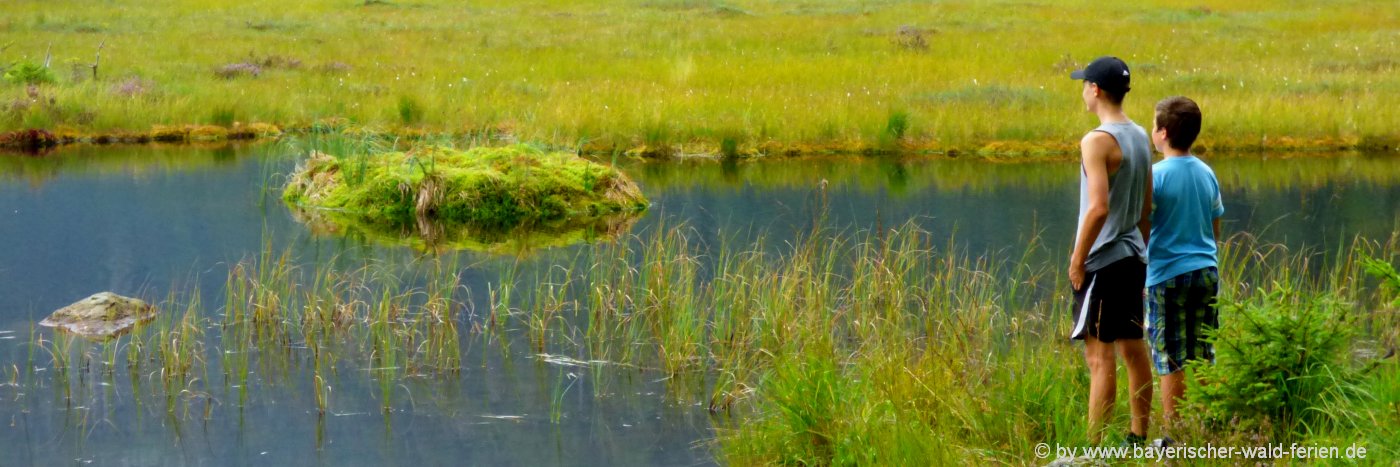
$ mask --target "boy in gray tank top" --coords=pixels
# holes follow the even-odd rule
[[[1122,110],[1122,100],[1129,89],[1130,73],[1127,65],[1115,57],[1100,57],[1084,69],[1071,73],[1073,79],[1084,80],[1082,95],[1087,110],[1096,114],[1101,124],[1081,139],[1080,198],[1078,224],[1068,272],[1074,295],[1074,327],[1070,338],[1085,341],[1085,356],[1091,379],[1088,410],[1088,435],[1095,444],[1101,442],[1104,422],[1110,418],[1116,395],[1116,355],[1123,355],[1128,372],[1132,417],[1130,433],[1125,436],[1125,445],[1142,444],[1146,439],[1151,402],[1152,384],[1150,358],[1144,339],[1144,285],[1146,277],[1146,244],[1150,226],[1151,186],[1151,147],[1146,131],[1126,117]]]

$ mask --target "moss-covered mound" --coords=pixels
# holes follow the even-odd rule
[[[302,213],[298,216],[326,231],[330,222],[363,231],[373,238],[396,238],[431,247],[457,244],[466,248],[480,249],[522,236],[522,232],[563,233],[579,239],[578,231],[595,232],[597,226],[611,226],[598,233],[614,233],[618,225],[631,225],[618,219],[630,218],[645,210],[648,204],[635,183],[618,170],[568,153],[544,151],[527,145],[461,150],[437,147],[345,157],[316,152],[292,174],[283,198]]]

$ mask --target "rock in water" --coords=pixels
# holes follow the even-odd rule
[[[136,325],[154,318],[156,313],[155,308],[141,300],[123,296],[110,292],[101,292],[57,310],[38,324],[44,326],[53,327],[86,337],[95,338],[108,338],[124,332]]]

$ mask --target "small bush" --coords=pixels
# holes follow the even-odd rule
[[[422,120],[424,113],[422,104],[415,98],[409,95],[400,95],[397,105],[397,111],[401,122],[405,125],[412,125],[418,123]]]
[[[931,30],[922,29],[909,25],[905,25],[898,28],[894,41],[899,48],[907,50],[920,51],[928,50],[929,46],[926,36]]]
[[[232,126],[236,120],[236,111],[231,107],[217,107],[212,109],[210,114],[209,123],[214,125],[218,125],[226,127]]]
[[[1330,296],[1308,296],[1284,287],[1279,287],[1254,302],[1224,303],[1221,308],[1221,326],[1215,337],[1217,363],[1197,365],[1196,370],[1202,384],[1188,388],[1187,404],[1205,420],[1219,424],[1233,423],[1236,429],[1271,431],[1280,442],[1327,424],[1340,424],[1347,415],[1345,411],[1326,410],[1359,395],[1355,382],[1357,371],[1348,359],[1348,348],[1354,324],[1347,305]]]
[[[151,91],[155,86],[152,82],[136,77],[130,77],[113,86],[112,92],[117,95],[126,98],[131,98],[145,95]]]
[[[215,70],[215,75],[224,79],[233,79],[241,77],[258,77],[262,71],[262,67],[257,64],[246,62],[228,64],[220,67]]]
[[[55,74],[49,68],[30,62],[21,62],[7,69],[3,76],[4,80],[13,84],[31,85],[52,83],[56,82]]]
[[[891,143],[903,139],[909,128],[909,116],[907,112],[900,110],[891,110],[888,116],[883,135],[884,142]]]
[[[1392,264],[1382,260],[1366,256],[1361,258],[1360,262],[1367,274],[1380,280],[1381,282],[1381,288],[1389,297],[1390,302],[1389,306],[1393,308],[1400,308],[1400,274]]]
[[[720,153],[723,158],[735,158],[739,156],[738,141],[736,137],[732,136],[725,136],[721,138],[720,149]]]

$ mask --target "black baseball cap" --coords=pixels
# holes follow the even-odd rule
[[[1074,71],[1069,75],[1072,79],[1089,81],[1106,90],[1115,92],[1126,93],[1130,88],[1130,74],[1128,66],[1119,57],[1105,56],[1096,59],[1083,69]]]

